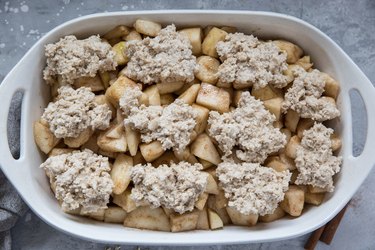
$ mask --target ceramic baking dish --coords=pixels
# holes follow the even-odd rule
[[[372,151],[375,147],[375,114],[367,112],[368,127],[367,138],[362,154],[356,158],[352,154],[352,120],[349,93],[351,89],[359,90],[367,109],[375,106],[375,90],[370,81],[341,48],[323,33],[311,25],[299,19],[290,16],[268,12],[230,11],[167,10],[169,11],[151,11],[123,12],[96,14],[75,19],[59,26],[48,33],[34,45],[5,78],[0,87],[0,131],[1,135],[0,148],[0,162],[1,168],[29,206],[39,217],[52,226],[66,233],[93,241],[123,244],[178,245],[230,244],[281,240],[301,235],[312,231],[332,218],[350,199],[367,176],[374,164],[375,155]],[[32,125],[40,116],[49,99],[49,89],[43,81],[41,72],[45,65],[44,44],[55,42],[61,37],[71,34],[83,37],[93,34],[102,34],[107,30],[119,24],[131,25],[137,18],[149,19],[165,24],[174,23],[179,27],[214,25],[224,25],[238,27],[240,31],[266,38],[282,38],[297,43],[309,55],[317,68],[334,76],[341,83],[341,91],[338,101],[342,114],[340,120],[333,123],[344,143],[340,153],[344,159],[341,173],[336,178],[336,190],[321,206],[308,208],[300,217],[293,219],[287,217],[269,224],[261,223],[254,227],[246,227],[226,226],[223,230],[213,231],[197,231],[177,233],[156,232],[126,228],[120,225],[108,224],[66,214],[61,211],[51,191],[45,173],[38,167],[45,159],[34,143]],[[9,149],[7,135],[7,117],[12,95],[18,91],[23,92],[20,137],[21,151],[19,159],[13,159]]]

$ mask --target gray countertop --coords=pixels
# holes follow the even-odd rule
[[[0,81],[9,71],[33,44],[44,34],[59,24],[76,17],[88,14],[107,11],[122,11],[164,9],[220,9],[272,11],[292,15],[303,19],[321,29],[340,45],[359,66],[371,80],[375,82],[375,0],[345,1],[341,0],[327,1],[322,0],[316,1],[287,0],[277,1],[272,0],[246,1],[241,0],[237,1],[224,0],[218,1],[189,1],[159,0],[155,1],[135,0],[127,1],[105,0],[94,0],[85,2],[71,0],[51,1],[47,0],[29,1],[6,1],[0,0]],[[354,197],[331,245],[318,244],[317,249],[375,249],[375,217],[374,213],[375,207],[375,170],[370,175]],[[23,216],[11,231],[14,249],[102,249],[113,246],[89,242],[72,237],[58,231],[44,223],[30,211]],[[305,235],[294,239],[271,243],[231,246],[191,247],[183,247],[183,249],[301,249],[309,235]],[[355,153],[359,154],[364,144],[365,133],[362,112],[355,112],[360,115],[354,119],[354,143]],[[353,107],[358,111],[363,110],[358,96],[354,96]],[[172,247],[142,247],[142,249],[175,249]],[[121,249],[135,249],[136,246],[122,246]],[[17,151],[18,147],[14,145],[13,150]]]

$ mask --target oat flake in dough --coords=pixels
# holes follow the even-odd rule
[[[286,54],[280,51],[276,45],[272,42],[262,42],[252,35],[246,35],[242,33],[236,33],[234,34],[228,34],[223,41],[218,42],[217,47],[216,45],[218,55],[223,63],[219,66],[218,73],[219,82],[228,83],[235,83],[239,86],[247,87],[262,88],[269,84],[275,87],[280,88],[287,86],[287,77],[283,75],[283,71],[287,69]]]
[[[54,183],[56,187],[55,191],[55,195],[58,201],[60,201],[63,210],[70,211],[81,207],[81,212],[86,213],[95,212],[101,209],[107,208],[107,203],[109,202],[110,194],[112,193],[113,183],[109,173],[110,169],[108,158],[96,154],[87,149],[83,151],[74,151],[71,153],[49,157],[40,167],[44,169],[47,175],[50,179],[50,184]]]
[[[284,194],[288,189],[289,182],[291,175],[288,170],[282,172],[278,172],[271,168],[264,167],[257,163],[244,163],[224,162],[219,164],[216,170],[216,174],[219,180],[220,185],[223,189],[228,200],[228,206],[233,208],[241,213],[246,215],[253,214],[258,214],[262,216],[268,214],[272,214],[279,204],[284,198]]]
[[[262,102],[256,99],[247,92],[243,92],[237,108],[230,112],[221,114],[215,111],[211,111],[208,120],[209,130],[209,135],[217,141],[219,148],[223,151],[224,157],[231,156],[233,149],[237,157],[243,161],[257,163],[262,163],[270,153],[276,152],[284,146],[286,142],[286,137],[279,129],[272,127],[276,117],[267,110],[266,110]]]
[[[108,43],[102,42],[99,36],[90,36],[89,38],[82,40],[78,40],[75,36],[71,35],[60,39],[57,43],[45,45],[45,55],[47,59],[47,65],[43,72],[44,78],[48,83],[54,83],[58,76],[60,76],[63,85],[68,84],[73,84],[75,80],[81,77],[94,77],[99,70],[100,72],[114,70],[117,65],[114,59],[115,55]]]
[[[58,138],[77,137],[82,132],[89,127],[93,130],[98,129],[104,129],[108,128],[111,117],[111,111],[107,104],[98,105],[98,104],[94,102],[95,94],[91,92],[90,88],[82,87],[75,90],[68,85],[59,88],[57,98],[55,102],[50,102],[42,115],[41,119],[47,122],[52,133]]]
[[[325,81],[321,74],[319,70],[315,69],[310,72],[306,72],[302,67],[296,67],[293,71],[295,78],[291,87],[287,91],[285,95],[285,99],[282,106],[283,111],[286,112],[289,108],[299,113],[302,118],[309,118],[313,120],[323,122],[321,121],[330,120],[339,116],[340,116],[340,112],[334,104],[321,97],[324,91]]]
[[[330,137],[334,131],[330,128],[326,128],[322,123],[315,123],[313,127],[305,131],[304,131],[300,146],[297,149],[295,162],[299,173],[295,182],[297,185],[310,185],[325,189],[329,192],[333,192],[334,189],[332,176],[340,171],[340,166],[342,163],[342,157],[333,156]]]
[[[125,75],[130,78],[141,82],[147,84],[169,82],[173,83],[178,81],[191,82],[194,78],[194,71],[197,66],[195,56],[192,55],[191,44],[187,37],[180,33],[176,32],[176,27],[172,24],[161,30],[156,38],[146,38],[140,41],[132,41],[128,42],[127,56],[130,58],[125,70]]]
[[[134,186],[131,192],[131,197],[138,205],[146,203],[150,204],[151,207],[158,207],[162,206],[166,208],[171,209],[181,214],[194,209],[195,202],[197,201],[200,194],[204,192],[207,182],[207,173],[199,171],[202,167],[201,164],[195,164],[193,165],[187,162],[180,162],[177,164],[173,163],[169,166],[163,164],[156,168],[149,163],[145,165],[138,164],[131,169],[131,178],[134,183]]]

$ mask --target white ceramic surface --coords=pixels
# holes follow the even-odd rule
[[[6,77],[0,87],[0,153],[0,167],[33,211],[49,224],[69,234],[90,240],[123,244],[174,245],[232,244],[280,240],[298,236],[312,231],[332,218],[347,203],[366,177],[374,164],[375,154],[371,153],[375,146],[375,129],[368,130],[366,143],[362,154],[356,158],[352,154],[352,124],[349,91],[356,88],[362,96],[367,110],[375,105],[375,89],[367,78],[346,54],[330,38],[314,27],[299,19],[286,15],[267,12],[235,11],[225,11],[170,10],[166,11],[143,11],[96,14],[78,18],[63,24],[52,30],[35,44]],[[45,44],[56,41],[62,36],[73,34],[83,37],[92,34],[101,33],[118,24],[131,24],[138,18],[144,18],[160,22],[164,24],[175,23],[178,27],[198,25],[228,25],[238,27],[240,31],[254,34],[263,38],[282,38],[297,43],[310,55],[316,67],[334,76],[341,83],[341,92],[339,98],[339,104],[342,115],[339,121],[332,122],[344,141],[340,154],[344,157],[342,171],[336,178],[336,189],[320,207],[308,207],[301,217],[293,219],[287,217],[272,223],[260,223],[252,228],[227,226],[223,230],[213,231],[198,231],[178,233],[157,232],[125,228],[120,225],[108,224],[66,214],[61,211],[50,189],[44,172],[38,168],[44,157],[37,148],[33,140],[32,123],[38,120],[49,99],[49,91],[42,79],[42,72],[45,62],[43,54]],[[24,92],[21,120],[21,151],[19,160],[14,160],[8,148],[7,131],[7,116],[12,96],[17,91]],[[375,115],[368,112],[368,128],[375,128]]]

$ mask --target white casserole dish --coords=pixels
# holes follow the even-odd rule
[[[285,15],[266,12],[238,11],[225,11],[169,10],[167,11],[144,11],[95,14],[75,19],[59,26],[48,33],[35,44],[6,77],[0,87],[0,131],[1,135],[0,148],[1,155],[0,164],[3,171],[32,210],[46,222],[56,228],[66,233],[93,241],[123,244],[174,245],[196,245],[245,243],[280,240],[298,236],[312,231],[335,216],[354,194],[374,165],[375,155],[372,151],[375,147],[375,113],[367,113],[369,130],[363,153],[358,157],[352,156],[352,122],[349,91],[354,88],[361,94],[367,109],[375,106],[375,90],[370,81],[337,44],[313,26],[299,19]],[[138,17],[160,22],[164,24],[175,23],[178,27],[200,25],[224,25],[238,27],[240,31],[254,34],[263,38],[282,38],[297,43],[312,57],[315,67],[334,76],[341,83],[341,92],[339,98],[339,104],[342,114],[340,121],[333,124],[342,138],[343,146],[340,153],[344,159],[341,173],[336,178],[336,190],[321,206],[307,208],[301,217],[293,219],[287,217],[269,224],[261,223],[252,228],[227,226],[223,230],[213,231],[198,231],[175,233],[156,232],[126,228],[120,225],[108,224],[66,214],[61,211],[50,189],[45,173],[39,167],[45,158],[34,143],[32,127],[33,122],[39,119],[49,99],[49,90],[42,78],[42,70],[45,64],[44,45],[53,42],[66,35],[73,34],[83,37],[93,34],[102,33],[118,24],[131,25]],[[17,91],[24,92],[21,119],[21,152],[18,161],[13,158],[8,147],[7,130],[7,116],[12,96]]]

